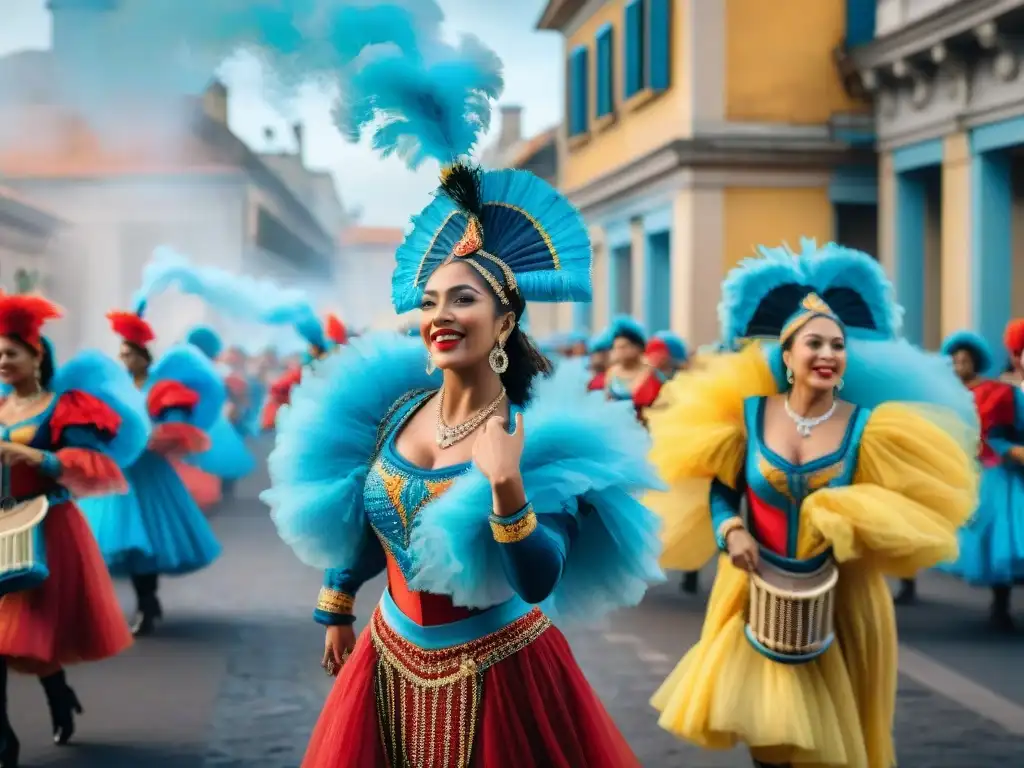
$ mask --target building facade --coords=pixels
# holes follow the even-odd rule
[[[337,229],[329,232],[316,207],[228,128],[228,90],[214,82],[203,95],[158,103],[112,105],[100,131],[63,98],[60,46],[80,45],[91,26],[116,22],[116,3],[53,3],[53,50],[18,52],[0,60],[0,179],[19,194],[55,214],[72,228],[74,248],[53,268],[89,299],[75,318],[70,346],[116,346],[104,316],[107,309],[127,305],[140,282],[142,270],[156,246],[168,245],[197,261],[234,271],[295,283],[331,283],[337,255]],[[148,308],[162,346],[179,340],[191,325],[204,321],[226,330],[230,324],[212,309],[190,299],[169,296]]]
[[[395,252],[404,239],[403,229],[396,227],[377,227],[352,225],[341,233],[341,258],[337,281],[340,287],[336,298],[342,315],[353,329],[394,330],[417,321],[409,314],[397,316],[391,305],[391,280],[395,265]]]
[[[0,188],[0,290],[6,293],[23,293],[40,292],[50,297],[70,313],[75,309],[80,295],[60,271],[67,229],[60,219],[9,189]],[[54,322],[47,332],[59,355],[68,351],[68,339],[74,324],[69,320]]]
[[[1021,70],[1024,0],[878,0],[876,39],[851,51],[851,62],[865,89],[874,96],[879,151],[880,257],[894,278],[898,295],[906,309],[905,332],[911,340],[934,348],[946,333],[972,327],[999,349],[1004,325],[1010,317],[1024,315],[1024,74]]]
[[[595,301],[577,308],[573,324],[579,330],[594,330],[619,313],[633,314],[653,331],[670,328],[696,345],[716,339],[719,285],[725,273],[759,244],[796,243],[801,236],[835,239],[875,252],[877,184],[867,102],[853,96],[836,66],[836,50],[845,48],[873,22],[874,6],[853,0],[793,0],[772,4],[751,0],[549,0],[538,28],[559,31],[565,38],[566,122],[559,138],[561,187],[586,217],[595,245]]]

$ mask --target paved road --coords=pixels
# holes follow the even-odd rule
[[[276,538],[263,508],[253,499],[262,477],[241,486],[238,501],[225,506],[212,521],[226,548],[224,557],[204,573],[167,582],[162,590],[167,618],[159,636],[141,642],[117,659],[70,669],[71,680],[86,708],[73,746],[58,749],[50,744],[46,708],[40,687],[32,678],[11,678],[12,718],[22,740],[24,765],[74,768],[295,768],[330,683],[318,668],[323,633],[308,618],[320,575],[299,565]],[[931,575],[922,584],[923,605],[901,612],[904,675],[900,691],[897,734],[901,764],[913,768],[992,768],[1019,765],[1024,751],[1024,635],[993,638],[984,624],[987,596]],[[703,754],[660,731],[646,702],[651,692],[699,633],[703,598],[684,596],[673,583],[654,591],[640,608],[614,617],[597,631],[568,630],[577,658],[645,764],[653,768],[746,768],[749,764],[742,753]],[[131,605],[130,590],[120,588],[126,611]],[[383,586],[378,582],[365,586],[368,597]]]

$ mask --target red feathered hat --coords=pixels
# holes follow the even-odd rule
[[[348,333],[344,323],[335,315],[330,313],[325,316],[324,326],[325,334],[328,339],[336,344],[341,345],[346,344],[348,340]]]
[[[125,341],[140,347],[145,347],[156,338],[151,326],[137,313],[118,311],[110,311],[106,316],[109,321],[114,332],[120,336]]]
[[[42,339],[41,330],[46,321],[63,317],[63,311],[56,305],[41,296],[20,294],[8,295],[0,291],[0,336],[15,336],[38,350],[42,351]]]
[[[1004,334],[1004,344],[1007,350],[1015,357],[1020,356],[1024,349],[1024,319],[1014,319],[1007,324]]]

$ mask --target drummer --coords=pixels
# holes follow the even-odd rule
[[[120,493],[126,488],[121,468],[132,462],[145,446],[150,426],[145,408],[129,377],[100,353],[83,352],[58,371],[50,343],[41,334],[44,323],[62,315],[56,306],[38,296],[7,296],[0,293],[0,381],[11,390],[0,401],[0,458],[3,462],[3,500],[18,503],[45,497],[50,508],[36,528],[42,544],[36,551],[45,553],[45,568],[36,557],[34,578],[27,579],[20,563],[8,561],[9,547],[0,548],[0,699],[0,766],[17,766],[20,745],[8,718],[6,688],[8,669],[39,676],[49,706],[53,738],[58,745],[67,744],[76,729],[75,716],[83,711],[75,691],[68,685],[63,665],[109,658],[128,648],[133,640],[107,570],[90,528],[72,498],[89,494]]]
[[[710,356],[704,365],[666,384],[669,407],[651,412],[652,458],[673,489],[646,500],[666,518],[665,567],[687,571],[700,567],[718,549],[722,552],[701,637],[652,699],[663,728],[698,745],[722,750],[745,742],[758,766],[834,765],[846,768],[872,768],[894,765],[892,734],[896,684],[896,633],[890,596],[881,568],[898,575],[933,565],[956,552],[956,529],[972,513],[975,479],[968,447],[897,399],[950,407],[963,406],[945,363],[894,337],[896,310],[888,300],[889,286],[879,265],[867,254],[806,242],[803,255],[765,251],[765,260],[747,259],[728,276],[722,338],[728,349],[742,348],[741,340],[774,325],[778,344],[750,344],[738,352]],[[823,615],[823,632],[816,637],[795,631],[800,625],[746,625],[752,570],[781,609],[813,598],[799,585],[810,580],[809,591],[826,594],[838,575],[834,594],[820,603],[835,613],[836,641],[828,646],[828,615]],[[832,262],[828,274],[856,274],[863,278],[846,318],[809,290],[800,297],[785,293],[794,285],[814,285],[804,265]],[[855,330],[893,339],[872,341],[872,369],[888,364],[897,370],[869,377],[850,336]],[[901,391],[879,391],[881,380],[903,387]],[[739,514],[744,496],[749,510],[747,520]],[[965,434],[972,414],[962,413]],[[847,665],[844,657],[867,661]]]

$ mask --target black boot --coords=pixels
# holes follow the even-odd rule
[[[699,571],[690,571],[685,573],[681,585],[681,590],[687,594],[697,594],[699,585]]]
[[[74,715],[83,713],[83,709],[73,689],[67,684],[64,669],[40,679],[45,692],[50,711],[53,728],[54,742],[59,745],[64,745],[69,742],[75,730]]]
[[[132,581],[137,597],[137,612],[132,627],[132,631],[135,636],[146,636],[152,634],[155,629],[157,620],[162,618],[162,608],[157,596],[158,584],[158,576],[154,574],[141,574],[132,576]]]
[[[7,687],[7,664],[6,659],[0,657],[0,768],[18,768],[20,751],[20,744],[9,721],[8,714]]]
[[[1009,632],[1013,631],[1015,627],[1013,620],[1010,614],[1010,601],[1011,587],[1007,585],[993,587],[993,603],[992,601],[990,620],[992,625],[997,631]]]
[[[901,579],[899,591],[894,599],[895,605],[911,605],[917,602],[916,589],[916,579]]]

